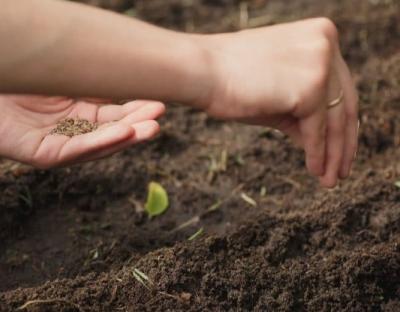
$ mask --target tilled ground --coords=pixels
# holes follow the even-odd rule
[[[162,122],[164,131],[155,141],[98,162],[75,167],[48,171],[35,170],[4,160],[0,162],[0,311],[12,311],[25,304],[25,311],[202,311],[206,310],[311,311],[400,311],[400,188],[394,185],[400,178],[400,4],[396,1],[324,1],[310,0],[270,1],[248,1],[249,18],[241,21],[239,11],[247,7],[237,1],[152,1],[104,1],[108,6],[123,11],[135,5],[128,13],[164,26],[191,31],[215,32],[297,19],[302,17],[326,15],[334,19],[341,31],[342,46],[358,81],[361,98],[360,152],[351,178],[332,191],[322,190],[305,171],[302,152],[294,148],[286,138],[266,129],[216,122],[198,111],[171,105]],[[163,184],[171,197],[171,208],[163,215],[150,221],[142,211],[149,181],[157,181]],[[135,267],[151,279],[147,289],[132,276]],[[205,233],[191,242],[187,238],[202,227]],[[257,208],[242,199],[242,192],[257,201]]]

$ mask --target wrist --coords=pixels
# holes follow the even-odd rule
[[[189,43],[190,47],[186,64],[182,64],[187,70],[187,77],[184,89],[183,102],[191,106],[207,112],[213,100],[216,87],[218,85],[217,62],[210,38],[212,35],[186,34],[186,39]]]

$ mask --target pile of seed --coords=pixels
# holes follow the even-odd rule
[[[64,135],[70,137],[76,136],[95,131],[98,127],[98,123],[93,123],[87,120],[83,119],[66,118],[62,120],[61,120],[57,123],[55,128],[51,130],[49,134],[54,135]]]

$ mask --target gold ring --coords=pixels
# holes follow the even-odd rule
[[[343,101],[344,97],[344,93],[342,89],[341,88],[340,95],[335,100],[331,101],[328,105],[328,109],[330,109],[338,105]]]

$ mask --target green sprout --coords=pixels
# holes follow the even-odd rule
[[[400,188],[400,179],[399,181],[397,181],[393,184],[397,187]]]
[[[169,204],[168,195],[166,191],[160,184],[155,182],[151,182],[149,185],[149,189],[148,194],[147,201],[145,205],[145,210],[151,218],[152,217],[153,217],[161,214],[167,210]]]
[[[211,212],[215,211],[220,208],[220,207],[223,203],[223,201],[222,200],[218,200],[217,202],[210,206],[207,210],[207,212]]]
[[[195,240],[197,238],[205,231],[203,230],[205,229],[201,228],[187,239],[190,241]]]

